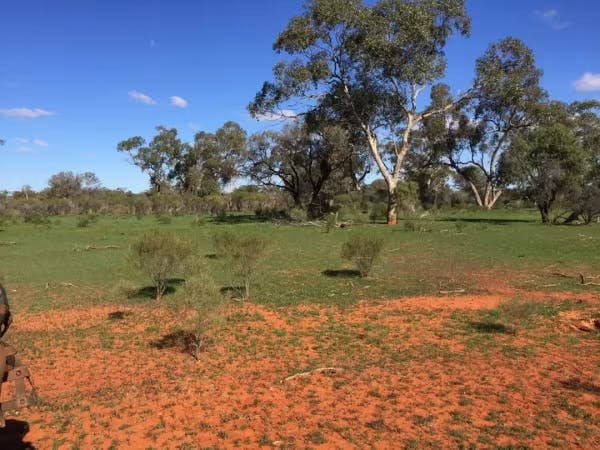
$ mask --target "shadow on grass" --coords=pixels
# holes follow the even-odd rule
[[[211,218],[211,221],[216,224],[242,224],[263,223],[268,220],[261,219],[252,214],[241,214],[237,215],[216,216]]]
[[[476,218],[447,217],[436,219],[440,222],[460,222],[481,224],[498,225],[508,225],[514,223],[536,223],[536,220],[530,219],[512,219],[508,218],[504,219],[477,218]]]
[[[339,270],[335,270],[327,269],[322,272],[322,275],[332,278],[356,278],[360,277],[360,272],[356,270],[343,269]]]
[[[209,254],[207,254],[206,253],[205,258],[209,259],[214,260],[219,258],[217,254],[213,253]]]
[[[469,328],[477,332],[491,334],[515,334],[515,330],[511,327],[509,327],[503,324],[498,322],[488,321],[473,321],[468,323]]]
[[[160,339],[152,341],[150,344],[153,348],[162,349],[179,348],[180,350],[185,351],[189,344],[190,340],[194,338],[194,334],[190,331],[182,330],[178,330],[163,336]]]
[[[108,319],[111,320],[122,320],[126,317],[131,315],[132,313],[128,311],[116,311],[108,313]]]
[[[143,298],[148,298],[152,299],[156,298],[156,286],[146,286],[139,289],[134,297],[138,299]],[[167,295],[175,293],[178,287],[182,285],[186,280],[179,278],[168,279],[166,288],[164,294]]]
[[[600,386],[588,382],[582,381],[578,378],[574,377],[576,378],[572,378],[559,382],[564,388],[577,391],[591,393],[596,395],[600,394]]]
[[[243,286],[225,286],[227,287],[223,287],[219,290],[222,295],[228,298],[233,299],[243,299],[244,295],[245,289]]]

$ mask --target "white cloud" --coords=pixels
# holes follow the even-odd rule
[[[128,96],[132,99],[138,102],[150,105],[156,104],[157,102],[151,97],[146,94],[143,93],[138,91],[128,91]]]
[[[29,144],[30,140],[25,138],[21,138],[19,137],[14,140],[20,144]]]
[[[185,108],[188,106],[188,101],[181,97],[177,96],[171,96],[170,99],[171,105],[176,107]]]
[[[594,91],[600,91],[600,73],[596,73],[586,72],[583,76],[574,82],[574,86],[577,91],[589,92]]]
[[[16,151],[20,153],[30,153],[34,150],[30,147],[26,146],[21,146],[16,148]]]
[[[40,147],[48,147],[48,142],[41,139],[35,139],[31,142],[34,144]]]
[[[154,39],[151,39],[149,43],[151,48],[154,48],[156,45],[156,43]]]
[[[37,108],[16,108],[0,109],[0,114],[1,116],[21,118],[36,118],[46,116],[51,116],[55,114],[55,113],[43,109]]]
[[[297,115],[295,111],[286,109],[284,109],[277,112],[269,112],[257,115],[256,118],[259,121],[277,121],[289,119],[296,119]]]
[[[555,30],[559,31],[564,29],[573,24],[569,21],[564,21],[560,19],[560,15],[558,11],[554,9],[549,9],[547,10],[536,10],[535,15],[543,22],[548,26]]]

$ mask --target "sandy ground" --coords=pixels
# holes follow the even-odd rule
[[[517,293],[503,289],[493,294],[410,298],[385,301],[364,301],[346,310],[309,305],[273,310],[251,304],[238,304],[228,309],[226,322],[211,334],[211,342],[197,361],[183,351],[174,333],[188,312],[148,306],[124,307],[109,306],[19,315],[7,338],[19,347],[22,358],[29,364],[42,400],[40,405],[8,416],[8,428],[0,432],[0,448],[74,449],[317,448],[600,448],[600,339],[569,325],[568,320],[577,321],[589,311],[599,311],[600,300],[596,294],[580,294],[531,292],[518,295],[545,303],[577,300],[578,310],[543,320],[533,328],[505,333],[478,333],[466,330],[464,324],[479,319],[478,310],[494,308]],[[311,371],[332,366],[335,370]],[[110,316],[118,310],[124,317]]]

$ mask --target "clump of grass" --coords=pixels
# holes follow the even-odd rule
[[[207,224],[207,221],[205,216],[197,215],[192,220],[192,226],[203,226]]]
[[[361,276],[362,277],[367,277],[371,270],[383,247],[383,241],[381,238],[362,235],[355,235],[343,244],[341,254],[342,258],[353,262]]]
[[[144,234],[131,245],[128,260],[133,267],[148,277],[152,282],[156,290],[156,299],[160,301],[166,290],[168,281],[174,274],[184,272],[192,252],[192,248],[190,243],[172,233],[156,230],[152,230]]]

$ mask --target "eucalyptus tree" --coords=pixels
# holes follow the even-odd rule
[[[336,125],[319,122],[316,128],[307,123],[299,121],[284,127],[281,131],[265,131],[254,134],[250,139],[248,149],[245,174],[254,181],[264,186],[278,188],[288,193],[296,206],[307,210],[311,216],[318,216],[322,212],[321,195],[333,182],[340,183],[345,179],[349,179],[358,184],[366,172],[363,167],[360,155],[346,130]],[[357,173],[357,167],[361,167],[362,173]]]
[[[140,168],[143,172],[148,174],[151,188],[155,193],[160,193],[164,187],[168,187],[169,163],[179,155],[185,154],[187,145],[178,138],[178,131],[174,128],[167,128],[163,126],[156,126],[157,133],[149,143],[141,136],[132,137],[118,143],[117,148],[119,152],[127,153],[130,157],[132,163]]]
[[[246,152],[247,133],[235,122],[226,122],[223,126],[213,133],[203,131],[196,133],[193,144],[185,142],[178,137],[178,131],[174,128],[156,127],[158,134],[147,144],[144,138],[138,136],[130,138],[119,143],[116,150],[130,154],[132,163],[149,175],[151,188],[158,194],[165,187],[174,189],[179,192],[200,195],[206,195],[218,192],[238,174],[238,170]]]
[[[541,70],[536,67],[533,52],[520,40],[509,37],[490,45],[486,52],[476,61],[476,76],[467,102],[455,102],[447,85],[440,85],[432,90],[430,108],[438,110],[448,105],[455,105],[442,115],[433,116],[425,120],[423,134],[432,160],[450,167],[462,178],[473,194],[478,205],[491,210],[502,194],[505,182],[502,178],[499,163],[504,153],[508,150],[515,135],[534,126],[539,118],[539,112],[547,98],[547,94],[540,86]]]
[[[265,83],[248,108],[255,117],[280,113],[285,109],[291,109],[298,115],[325,109],[327,117],[334,118],[354,132],[360,133],[387,187],[388,199],[387,224],[395,224],[397,219],[395,191],[401,176],[401,170],[410,147],[413,131],[428,117],[439,111],[421,110],[418,104],[419,95],[444,75],[446,63],[443,51],[448,38],[456,32],[465,36],[470,30],[470,19],[465,11],[465,0],[379,0],[373,4],[357,0],[311,0],[302,14],[293,18],[274,43],[274,50],[288,53],[292,58],[274,66],[274,80]],[[450,104],[442,109],[450,109]]]

